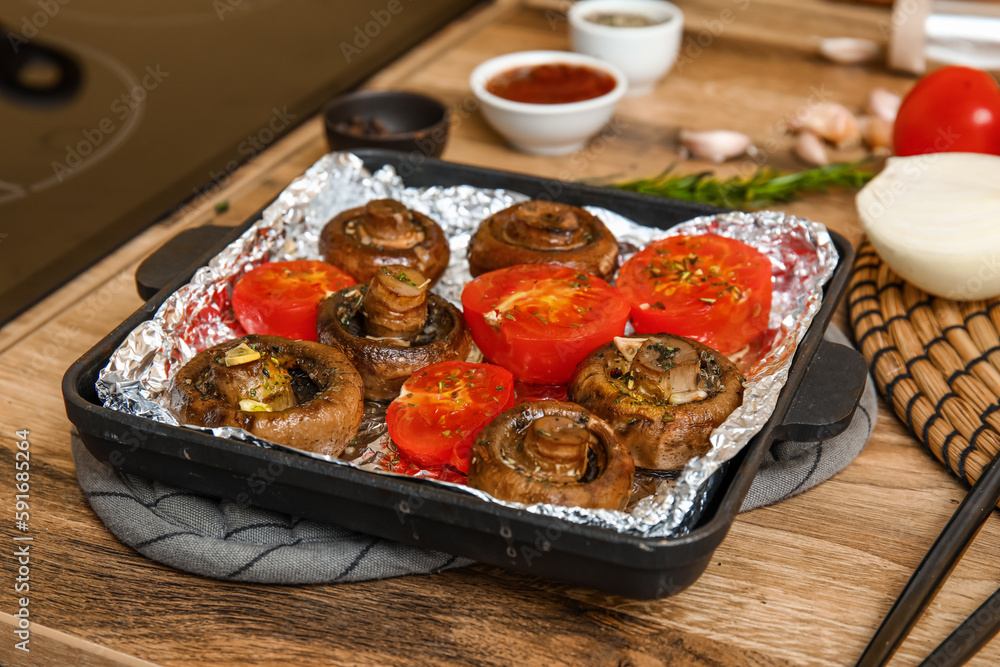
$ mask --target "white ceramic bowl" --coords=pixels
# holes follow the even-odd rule
[[[568,12],[572,50],[601,59],[619,68],[628,77],[628,96],[650,93],[657,81],[673,67],[678,55],[683,33],[683,13],[677,6],[663,0],[582,0],[573,5]],[[636,14],[664,22],[656,25],[637,27],[617,27],[599,24],[587,20],[588,16],[603,13],[617,13]]]
[[[525,51],[498,56],[479,65],[471,74],[470,87],[480,102],[482,112],[487,121],[515,148],[523,152],[545,155],[563,155],[581,149],[591,137],[597,134],[611,118],[618,102],[624,96],[627,86],[625,74],[613,66],[589,56],[570,52],[554,51]],[[561,104],[537,104],[511,101],[494,95],[486,90],[486,83],[496,75],[520,67],[528,67],[543,64],[561,64],[587,66],[610,74],[616,81],[615,87],[607,94],[583,101]]]

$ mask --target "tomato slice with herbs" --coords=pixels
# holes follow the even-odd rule
[[[739,351],[767,328],[771,303],[771,264],[768,258],[750,246],[737,240],[710,234],[695,236],[678,235],[654,242],[626,262],[619,271],[617,285],[630,304],[633,325],[637,333],[671,333],[695,339],[725,354]]]
[[[512,266],[483,274],[466,284],[461,297],[465,316],[475,341],[487,360],[509,369],[519,381],[541,384],[566,384],[575,367],[590,351],[624,333],[630,307],[615,288],[598,277],[563,266],[545,264]]]
[[[313,260],[295,260],[291,261],[266,263],[244,274],[235,284],[232,296],[232,306],[238,320],[245,330],[250,333],[282,336],[293,339],[317,341],[316,318],[320,302],[329,295],[343,288],[356,284],[356,280],[346,273],[324,262]]]
[[[474,441],[479,432],[498,414],[512,406],[514,401],[514,381],[510,372],[498,366],[457,361],[446,361],[430,365],[413,373],[402,386],[401,393],[387,408],[386,421],[389,434],[402,456],[421,467],[450,465],[464,473],[468,470]]]

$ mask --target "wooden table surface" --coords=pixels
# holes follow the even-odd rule
[[[346,585],[287,587],[221,583],[165,568],[121,545],[99,522],[77,486],[70,451],[71,425],[66,418],[59,383],[67,366],[140,305],[131,277],[138,261],[178,231],[204,223],[239,224],[326,151],[319,123],[312,119],[235,173],[223,189],[151,228],[0,331],[0,454],[6,471],[13,470],[15,430],[31,429],[31,653],[14,651],[13,471],[3,484],[3,603],[0,607],[0,664],[9,665],[431,664],[710,665],[853,664],[911,573],[966,491],[925,453],[883,404],[870,445],[844,472],[799,497],[739,516],[706,572],[694,586],[670,599],[643,602],[602,595],[485,566],[473,566],[441,574]],[[825,63],[814,54],[818,36],[861,35],[885,42],[886,9],[810,0],[703,0],[681,3],[688,16],[683,62],[651,95],[625,100],[607,133],[576,154],[563,157],[533,157],[512,152],[472,108],[467,78],[474,65],[498,53],[526,49],[568,49],[566,25],[558,11],[525,7],[511,0],[479,7],[373,79],[369,86],[417,89],[444,99],[456,113],[445,159],[566,179],[650,175],[677,161],[676,130],[729,128],[750,134],[774,167],[796,169],[783,128],[785,120],[813,99],[828,98],[859,108],[875,85],[903,92],[913,83],[876,65],[844,67]],[[993,516],[891,664],[915,665],[996,588],[1000,522]],[[861,235],[851,193],[810,195],[786,209],[823,222],[857,243]],[[1000,665],[1000,641],[982,650],[974,665]],[[723,173],[747,172],[755,163],[744,160],[722,166]],[[681,161],[677,168],[693,172],[710,165]],[[228,199],[229,212],[215,214],[213,204]]]

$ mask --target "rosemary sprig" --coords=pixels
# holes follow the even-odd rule
[[[710,204],[730,208],[752,209],[793,200],[802,192],[811,191],[825,192],[830,188],[838,187],[859,188],[875,176],[874,172],[858,169],[866,160],[848,163],[835,163],[799,172],[784,174],[770,167],[761,167],[749,178],[735,176],[724,179],[715,178],[712,172],[682,175],[673,173],[674,164],[656,177],[611,184],[610,187],[636,192]]]

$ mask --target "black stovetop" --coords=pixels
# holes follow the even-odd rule
[[[132,0],[10,0],[0,7],[0,274],[0,325],[157,219],[194,197],[209,196],[233,168],[265,149],[274,139],[316,111],[325,99],[354,86],[474,4],[475,0],[175,0],[164,3],[137,3]]]

